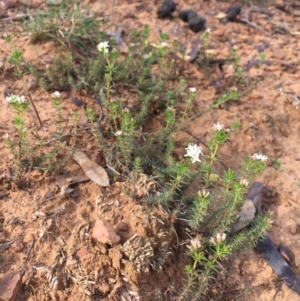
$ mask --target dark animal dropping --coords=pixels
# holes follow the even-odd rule
[[[187,10],[182,10],[180,11],[178,17],[179,15],[179,17],[182,21],[187,22],[194,17],[198,16],[196,15],[198,14],[194,11],[190,9],[185,9]]]
[[[159,18],[167,18],[172,16],[172,11],[173,13],[176,9],[176,3],[172,0],[165,0],[161,6],[157,9],[157,14]]]
[[[235,21],[236,17],[240,14],[241,10],[241,5],[235,4],[237,5],[233,5],[228,8],[226,12],[226,19],[229,21]]]
[[[205,22],[206,24],[206,19],[202,17],[198,16],[196,16],[192,18],[188,21],[189,28],[194,32],[200,32],[203,28],[204,30]]]
[[[171,13],[173,13],[176,9],[176,3],[172,0],[165,0],[163,3],[163,5],[167,5],[169,8]]]

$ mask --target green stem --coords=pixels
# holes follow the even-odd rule
[[[219,144],[216,144],[216,146],[213,152],[211,152],[211,154],[209,166],[210,166],[208,172],[207,176],[207,180],[205,184],[205,188],[208,188],[210,181],[211,169],[212,171],[213,164],[215,160],[216,156],[219,146]]]

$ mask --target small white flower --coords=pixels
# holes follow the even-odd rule
[[[205,199],[206,198],[210,195],[210,192],[205,190],[205,189],[200,190],[202,191],[198,191],[198,195],[201,197]]]
[[[194,87],[190,87],[189,90],[191,93],[195,93],[196,92],[196,88]]]
[[[224,233],[217,233],[215,238],[213,237],[210,238],[209,241],[211,244],[216,245],[220,243],[226,239],[226,234]]]
[[[59,98],[61,95],[62,94],[58,91],[56,91],[52,93],[51,96],[53,98]]]
[[[109,47],[109,42],[107,41],[102,41],[104,42],[100,42],[97,47],[97,48],[99,52],[108,53]]]
[[[202,162],[201,161],[199,158],[200,155],[203,155],[201,147],[195,144],[189,144],[187,148],[185,149],[186,151],[185,157],[190,157],[192,159],[192,163],[198,162]]]
[[[169,45],[167,42],[163,41],[162,43],[161,41],[160,47],[163,48],[167,48]]]
[[[249,185],[249,181],[247,179],[243,178],[240,180],[240,185],[244,187],[247,187]]]
[[[206,28],[205,32],[210,33],[211,33],[211,29],[210,28]]]
[[[224,233],[217,233],[216,238],[217,242],[219,243],[225,240],[226,238],[226,234]]]
[[[143,55],[143,59],[145,59],[145,60],[150,58],[152,55],[151,53],[146,53]]]
[[[9,139],[9,137],[8,133],[5,133],[3,136],[4,139],[7,140]]]
[[[6,102],[11,103],[13,100],[13,95],[9,96],[6,97]]]
[[[113,134],[116,136],[120,136],[122,134],[122,130],[119,130]]]
[[[259,160],[263,162],[266,162],[268,160],[268,156],[264,155],[260,152],[259,153],[255,153],[250,157],[254,160]]]
[[[20,103],[24,103],[26,101],[25,96],[19,96],[18,102]]]
[[[11,95],[6,97],[6,102],[10,103],[14,102],[14,103],[18,102],[16,103],[23,103],[27,100],[25,100],[25,96]]]
[[[187,246],[187,249],[188,247],[191,251],[195,251],[201,248],[201,243],[199,239],[195,238],[196,239],[191,239],[190,241],[190,245]]]
[[[218,123],[213,125],[213,130],[218,131],[220,131],[224,129],[224,124],[219,124],[221,123],[217,122]]]
[[[172,112],[176,112],[175,108],[172,106],[171,106],[167,108],[167,110]]]
[[[210,243],[214,245],[216,245],[216,241],[215,241],[214,237],[211,237],[209,240]]]

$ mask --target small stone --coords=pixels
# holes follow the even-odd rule
[[[185,9],[187,10],[182,10],[180,11],[178,16],[182,21],[187,22],[194,17],[198,16],[196,15],[198,14],[194,11],[190,9]]]
[[[18,252],[22,251],[22,250],[24,247],[24,245],[21,240],[17,240],[11,244],[11,248],[14,252]]]
[[[294,258],[295,262],[294,261],[295,266],[299,268],[300,266],[300,250],[297,249],[299,248],[295,248],[293,251]]]
[[[121,223],[117,224],[116,229],[119,231],[126,232],[130,229],[129,228],[128,224],[124,222],[119,222]]]
[[[83,259],[88,253],[87,249],[84,247],[83,247],[77,251],[77,255],[79,259]]]
[[[99,271],[99,276],[102,277],[105,275],[105,271],[106,270],[102,269]]]
[[[295,235],[297,232],[298,225],[293,219],[289,219],[286,224],[287,227],[291,234]]]
[[[102,283],[100,284],[99,284],[98,288],[100,292],[104,294],[108,294],[109,293],[111,289],[108,283]]]
[[[198,16],[194,16],[196,17],[191,18],[188,23],[189,27],[192,31],[196,33],[199,32],[204,29],[205,23],[206,23],[206,19],[202,17]]]
[[[285,9],[285,2],[282,0],[276,0],[275,3],[275,7],[279,9]]]
[[[227,20],[233,22],[231,21],[235,21],[236,17],[240,14],[241,10],[241,5],[237,4],[235,5],[233,5],[228,8],[226,12],[226,18]]]
[[[109,222],[101,220],[97,220],[95,225],[94,227],[92,236],[99,241],[105,244],[108,244],[112,246],[116,245],[120,242],[120,238],[117,234],[116,236],[115,230],[111,224]]]
[[[38,87],[38,82],[34,80],[30,80],[27,82],[27,86],[28,90],[32,90],[30,91],[37,89]]]

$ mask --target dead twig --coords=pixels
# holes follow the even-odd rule
[[[286,201],[296,208],[300,210],[300,205],[296,203],[284,195],[282,194],[279,195]]]
[[[31,15],[32,14],[20,14],[22,15],[18,15],[10,17],[0,19],[0,22],[4,22],[17,21],[24,19],[28,19]]]
[[[20,275],[22,278],[25,272],[28,260],[31,252],[34,245],[35,239],[32,239],[32,240],[28,249],[26,257],[24,262],[23,267],[20,273]]]
[[[9,196],[9,193],[4,193],[6,194],[1,194],[0,197],[0,199],[5,198],[3,197]]]
[[[270,36],[270,33],[269,33],[255,23],[251,21],[250,20],[250,14],[253,12],[258,12],[266,14],[269,16],[272,16],[272,13],[267,9],[266,8],[252,7],[253,8],[246,9],[244,12],[244,17],[239,19],[241,20],[240,21],[247,24],[248,25],[265,34],[269,36]]]
[[[29,92],[28,95],[28,96],[30,100],[30,102],[34,110],[38,120],[41,128],[43,128],[43,125],[37,110],[32,98]]]

